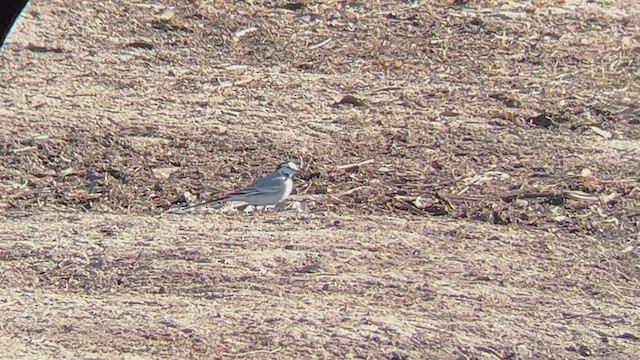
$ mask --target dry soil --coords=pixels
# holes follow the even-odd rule
[[[640,5],[635,1],[166,1],[162,2],[33,0],[0,56],[0,346],[4,358],[158,359],[162,358],[331,359],[635,359],[640,352],[640,195],[638,155],[640,151]],[[182,201],[200,201],[236,188],[269,171],[284,159],[302,163],[289,207],[260,214],[216,209],[185,215],[168,214],[166,210]]]

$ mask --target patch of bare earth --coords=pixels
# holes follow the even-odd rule
[[[63,0],[31,4],[0,56],[0,346],[10,358],[311,358],[576,359],[581,358],[632,359],[640,352],[639,171],[640,7],[633,1],[445,1],[165,2],[76,2]],[[295,199],[308,205],[305,214],[287,210],[258,215],[216,211],[175,217],[165,212],[186,191],[197,201],[240,186],[287,159],[302,161],[304,172],[297,178]]]

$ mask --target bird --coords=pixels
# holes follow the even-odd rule
[[[266,206],[275,205],[285,200],[291,193],[293,189],[293,182],[292,177],[296,172],[300,171],[300,167],[295,163],[291,161],[287,161],[279,164],[275,170],[266,176],[257,179],[243,189],[231,193],[226,196],[200,203],[179,208],[176,212],[180,213],[189,212],[201,207],[227,202],[243,202],[247,204],[263,210]]]

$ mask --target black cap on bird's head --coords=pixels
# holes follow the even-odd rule
[[[277,169],[275,170],[286,176],[290,176],[294,174],[295,172],[300,171],[300,167],[295,163],[291,161],[287,162],[284,162],[278,165]]]

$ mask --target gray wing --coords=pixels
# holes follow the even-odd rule
[[[229,194],[229,198],[236,195],[252,195],[263,194],[276,193],[282,191],[286,178],[279,174],[275,173],[266,176],[262,178],[258,179],[243,189]]]

